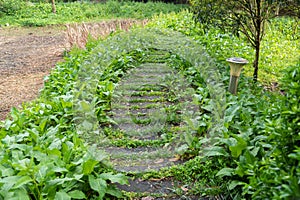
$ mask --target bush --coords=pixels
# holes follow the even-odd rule
[[[21,0],[0,0],[0,17],[7,15],[15,15],[17,11],[21,10],[24,7],[25,3]]]
[[[237,96],[227,94],[224,116],[224,126],[218,130],[218,137],[201,138],[198,146],[203,146],[200,153],[207,161],[200,168],[209,170],[210,181],[203,180],[198,181],[211,188],[221,188],[224,199],[300,199],[300,172],[299,168],[300,154],[300,109],[299,105],[300,91],[300,64],[298,55],[292,52],[297,52],[297,47],[289,45],[296,42],[281,30],[287,30],[285,20],[291,24],[292,19],[287,18],[272,20],[266,35],[267,40],[264,41],[262,46],[263,50],[261,63],[265,65],[261,67],[266,82],[272,81],[269,71],[275,71],[274,80],[280,81],[281,93],[267,91],[262,87],[252,82],[249,78],[242,76],[239,85],[239,92]],[[228,81],[228,65],[224,60],[230,56],[244,57],[251,61],[251,49],[244,41],[229,34],[224,34],[214,27],[205,33],[192,23],[192,18],[188,12],[177,14],[161,15],[147,25],[151,26],[169,28],[179,31],[194,38],[206,47],[207,52],[216,59],[221,70],[222,80]],[[187,176],[197,185],[199,170],[187,167],[178,174],[180,180]],[[197,192],[203,194],[207,193],[204,188],[198,187]],[[208,106],[204,103],[201,107],[205,110]],[[287,53],[290,59],[282,59]],[[287,51],[290,47],[294,51]],[[224,182],[219,182],[220,177]],[[274,47],[274,51],[269,49]],[[246,66],[244,71],[248,71]]]

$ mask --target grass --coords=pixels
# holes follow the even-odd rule
[[[285,18],[280,18],[272,20],[267,29],[265,37],[262,42],[261,50],[260,65],[260,80],[269,82],[278,82],[278,78],[281,78],[283,74],[283,70],[290,66],[294,66],[299,61],[300,57],[300,37],[299,23],[295,19]],[[249,75],[253,72],[249,68],[246,70],[246,74]],[[297,27],[298,25],[298,31],[296,28],[294,33],[293,29]]]
[[[224,33],[217,29],[212,29],[204,34],[200,24],[195,24],[193,18],[193,14],[186,10],[179,13],[162,14],[158,16],[154,16],[152,20],[146,25],[151,27],[170,28],[192,37],[206,47],[208,53],[219,62],[227,66],[225,73],[229,74],[229,66],[226,61],[227,58],[234,57],[242,57],[249,60],[249,64],[244,67],[244,71],[242,74],[252,78],[253,71],[252,64],[254,60],[254,51],[244,37],[238,38],[228,33]],[[270,21],[266,30],[266,34],[261,45],[261,52],[258,75],[259,81],[265,85],[270,85],[278,82],[283,76],[282,71],[288,67],[296,64],[300,58],[300,50],[299,23],[296,19],[288,18],[277,18]]]
[[[5,15],[0,18],[0,25],[3,26],[42,26],[58,24],[63,24],[77,22],[97,22],[101,20],[116,18],[120,18],[143,19],[150,18],[154,15],[161,13],[177,12],[186,6],[180,5],[169,4],[158,2],[151,2],[145,3],[124,1],[120,2],[114,0],[110,0],[105,3],[76,2],[70,3],[57,3],[56,6],[57,11],[55,15],[52,12],[51,3],[32,3],[28,2],[18,10],[11,15]]]

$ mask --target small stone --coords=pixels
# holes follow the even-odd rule
[[[143,197],[142,200],[154,200],[154,198],[149,196],[147,197]]]

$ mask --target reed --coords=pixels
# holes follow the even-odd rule
[[[124,31],[128,31],[131,27],[136,26],[144,26],[147,24],[148,20],[144,20],[124,19],[119,19],[117,20],[113,20],[94,23],[79,23],[67,24],[66,27],[66,38],[67,42],[66,43],[68,44],[67,49],[69,49],[72,47],[76,46],[76,47],[84,49],[88,40],[89,36],[90,37],[94,39],[97,39],[106,37],[112,33],[120,30]]]

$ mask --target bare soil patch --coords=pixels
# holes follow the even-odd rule
[[[0,120],[4,119],[7,115],[11,108],[20,105],[25,102],[35,99],[38,95],[38,91],[43,87],[43,79],[55,65],[59,61],[63,61],[63,52],[67,49],[74,45],[84,49],[89,34],[95,38],[108,35],[113,32],[119,30],[123,30],[127,31],[131,26],[138,25],[144,26],[148,20],[137,20],[127,19],[123,20],[112,20],[95,23],[71,24],[59,26],[20,28],[0,28]]]
[[[55,65],[58,61],[62,61],[65,48],[67,46],[65,38],[65,32],[62,27],[53,27],[31,28],[10,28],[0,29],[0,119],[4,119],[12,107],[17,107],[23,103],[34,99],[38,96],[38,92],[43,86],[43,79]]]

